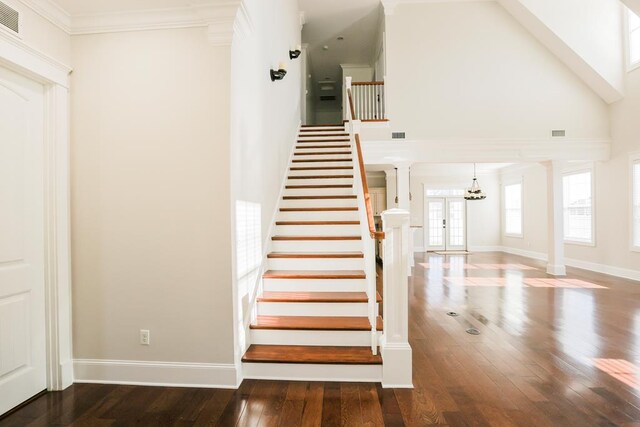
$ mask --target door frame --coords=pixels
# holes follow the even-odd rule
[[[0,30],[0,66],[10,70],[43,85],[44,89],[44,216],[45,314],[47,389],[51,391],[65,389],[73,383],[72,338],[71,319],[71,266],[70,243],[70,144],[70,112],[69,93],[71,68],[29,46],[17,37]]]
[[[462,196],[427,196],[427,190],[435,188],[440,189],[445,189],[458,190],[466,188],[465,184],[461,183],[457,184],[451,182],[442,184],[434,183],[423,183],[422,187],[423,201],[423,228],[422,232],[423,236],[423,248],[425,253],[429,251],[428,239],[429,235],[428,224],[428,199],[434,199],[439,198],[443,199],[445,204],[444,211],[445,216],[448,222],[448,212],[447,199],[456,198],[465,198]],[[464,222],[465,232],[465,238],[464,240],[465,250],[468,250],[469,246],[468,241],[468,220],[467,215],[468,213],[466,200],[464,204],[465,208],[465,218]],[[447,235],[445,230],[444,240],[445,248],[446,248]]]

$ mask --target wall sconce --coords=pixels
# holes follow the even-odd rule
[[[282,63],[279,64],[279,66],[278,70],[271,69],[270,72],[270,76],[272,81],[281,80],[284,78],[287,73],[286,68],[286,64],[282,62]]]
[[[289,56],[291,60],[298,59],[301,54],[301,46],[299,45],[297,46],[296,46],[295,50],[290,50],[289,52]]]

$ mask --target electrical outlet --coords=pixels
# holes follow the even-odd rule
[[[148,330],[140,330],[140,344],[143,345],[150,345],[150,331]]]

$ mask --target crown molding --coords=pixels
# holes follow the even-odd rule
[[[203,27],[207,29],[207,36],[212,45],[231,45],[234,33],[245,35],[250,33],[253,28],[252,21],[242,0],[211,1],[207,3],[190,5],[186,7],[140,10],[93,14],[71,15],[52,0],[18,0],[22,3],[70,35],[79,35],[148,30],[191,28]]]
[[[23,4],[47,20],[67,33],[71,33],[71,16],[60,6],[52,0],[18,0]]]

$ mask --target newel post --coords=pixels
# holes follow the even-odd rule
[[[383,368],[383,377],[382,386],[388,388],[413,388],[412,379],[412,350],[408,340],[408,278],[406,273],[410,254],[409,249],[409,212],[399,209],[393,209],[383,212],[382,217],[385,236],[384,245],[383,292],[383,314],[384,328],[382,344]]]

